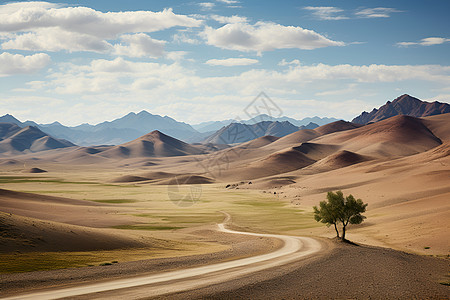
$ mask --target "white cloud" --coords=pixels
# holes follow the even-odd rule
[[[338,20],[347,19],[349,18],[340,14],[340,13],[344,12],[344,10],[336,7],[316,7],[308,6],[303,8],[306,10],[312,11],[313,15],[321,20]]]
[[[177,61],[179,61],[185,59],[185,56],[190,52],[184,51],[169,51],[171,52],[166,52],[165,57],[170,60]],[[190,60],[192,59],[187,59]]]
[[[218,0],[216,1],[231,5],[232,4],[236,4],[240,3],[239,1],[235,0]]]
[[[306,87],[311,91],[318,93],[333,89],[337,89],[344,84],[348,86],[355,84],[387,83],[407,81],[416,81],[429,82],[435,85],[450,86],[450,67],[435,65],[420,65],[416,66],[404,65],[334,65],[336,66],[322,64],[305,66],[292,63],[290,68],[279,71],[260,69],[254,69],[231,76],[201,77],[197,75],[190,69],[183,67],[175,61],[171,64],[164,64],[153,62],[135,62],[126,60],[122,58],[117,58],[113,60],[97,59],[86,65],[60,64],[59,69],[47,79],[48,84],[42,88],[52,93],[79,95],[100,94],[104,97],[120,97],[128,99],[155,101],[160,101],[172,95],[173,99],[230,94],[242,96],[257,95],[262,89],[274,95],[303,95]],[[235,59],[211,60],[209,64],[230,66],[245,63],[252,63],[257,61],[240,58]],[[148,89],[152,89],[152,95],[149,99]]]
[[[17,32],[47,28],[55,27],[72,32],[77,32],[91,35],[103,38],[112,38],[120,34],[134,32],[153,32],[158,31],[176,26],[193,27],[199,26],[201,22],[188,16],[175,14],[172,9],[165,9],[159,12],[143,11],[109,12],[105,13],[86,7],[42,8],[44,7],[29,6],[27,2],[21,2],[19,6],[17,2],[13,7],[18,10],[11,12],[11,4],[0,5],[0,24],[2,31]]]
[[[132,57],[158,57],[163,55],[164,51],[164,45],[167,42],[153,39],[149,36],[143,33],[137,33],[139,34],[127,35],[122,35],[119,39],[129,45],[118,44],[114,45],[116,55],[122,55]]]
[[[313,49],[330,46],[344,46],[343,42],[333,41],[311,30],[304,29],[300,27],[290,26],[284,26],[279,24],[263,22],[258,22],[253,25],[245,23],[228,24],[216,29],[206,26],[201,35],[206,41],[210,45],[225,49],[235,50],[247,52],[254,51],[260,54],[265,51],[271,51],[277,49],[282,49],[295,48],[308,50]]]
[[[227,16],[213,15],[209,16],[214,20],[221,23],[225,24],[238,23],[244,23],[248,22],[248,19],[245,17],[243,17],[235,15],[229,17]]]
[[[206,64],[214,66],[245,66],[255,64],[259,62],[257,59],[241,58],[229,58],[227,59],[211,59],[207,61],[206,60]]]
[[[390,89],[394,86],[416,86],[419,81],[420,86],[438,88],[450,86],[450,67],[435,65],[361,65],[302,65],[290,64],[288,68],[279,71],[260,69],[254,69],[230,75],[222,75],[214,77],[201,77],[192,70],[177,63],[137,62],[119,57],[111,60],[97,59],[88,64],[79,65],[68,63],[56,65],[54,72],[42,81],[30,82],[29,87],[37,90],[36,94],[54,97],[58,94],[64,94],[65,104],[58,108],[66,120],[77,121],[86,121],[95,116],[69,115],[68,110],[72,113],[76,111],[75,106],[83,102],[83,107],[100,107],[102,101],[108,104],[115,113],[114,118],[120,116],[120,110],[147,109],[153,113],[164,114],[183,120],[205,120],[214,118],[221,113],[217,111],[218,105],[231,114],[242,112],[243,103],[250,103],[259,92],[264,91],[286,112],[296,112],[304,117],[318,114],[350,118],[364,110],[371,109],[380,99],[380,91]],[[403,89],[402,93],[411,91]],[[376,94],[367,96],[368,92]]]
[[[199,7],[200,6],[202,10],[211,10],[215,5],[214,3],[210,2],[201,2],[203,3],[198,3]]]
[[[376,8],[370,8],[362,9],[356,12],[355,15],[362,18],[389,18],[391,13],[402,12],[402,11],[392,8],[378,7]]]
[[[279,66],[283,66],[292,65],[297,66],[301,65],[300,61],[297,59],[295,59],[289,62],[284,59],[282,59],[278,64]]]
[[[138,34],[158,31],[178,26],[189,27],[197,27],[201,25],[202,21],[183,15],[174,14],[172,9],[165,9],[159,12],[146,11],[102,12],[86,7],[62,7],[44,2],[20,2],[0,5],[0,33],[9,33],[5,37],[6,41],[2,43],[2,49],[11,49],[41,51],[58,51],[62,50],[73,51],[90,51],[104,53],[114,52],[114,40],[125,34]],[[161,53],[160,48],[163,42],[137,35],[133,38],[125,37],[130,43],[128,50],[118,45],[119,53],[129,52],[132,56],[141,55],[145,52],[155,55],[155,53]]]
[[[51,61],[50,57],[44,53],[39,53],[28,56],[17,54],[13,54],[5,52],[0,54],[0,77],[4,76],[8,76],[18,74],[24,74],[33,73],[40,70],[48,65]]]
[[[179,33],[174,34],[172,38],[174,42],[179,43],[183,43],[195,45],[196,44],[200,44],[200,42],[199,40],[189,36],[187,33],[183,32],[179,32]]]
[[[421,40],[418,42],[400,42],[396,44],[399,46],[406,47],[416,45],[423,46],[427,46],[438,45],[443,44],[447,42],[450,42],[450,39],[446,38],[436,37],[428,37],[430,38],[425,38]]]
[[[113,46],[106,41],[90,35],[62,30],[58,28],[43,28],[36,32],[30,32],[16,35],[1,45],[3,49],[10,49],[34,51],[56,51],[67,50],[71,52],[80,51],[87,51],[103,53],[113,50]]]

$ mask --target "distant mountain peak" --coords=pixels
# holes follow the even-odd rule
[[[392,101],[388,101],[378,109],[374,108],[370,113],[364,112],[352,120],[353,123],[364,124],[376,122],[398,115],[404,115],[416,117],[423,117],[447,113],[450,113],[450,104],[442,103],[436,101],[430,102],[423,101],[407,94],[403,94]]]

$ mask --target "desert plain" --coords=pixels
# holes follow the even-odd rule
[[[450,202],[450,113],[422,118],[398,116],[364,126],[340,120],[311,130],[301,130],[281,138],[266,136],[241,144],[221,149],[211,145],[187,144],[156,131],[120,146],[73,147],[9,156],[0,159],[0,221],[2,233],[0,240],[0,292],[2,297],[13,297],[65,288],[206,266],[264,255],[283,249],[283,241],[271,235],[310,237],[320,244],[319,251],[249,273],[239,270],[229,273],[212,273],[166,283],[159,293],[150,293],[162,284],[108,290],[75,295],[75,299],[108,298],[160,298],[177,299],[196,298],[227,299],[272,298],[375,298],[449,298]],[[338,190],[361,199],[368,204],[365,221],[359,225],[350,225],[346,236],[353,244],[338,242],[332,228],[314,220],[312,207],[325,199],[327,192]],[[227,229],[269,235],[250,236],[217,231],[222,222]],[[182,280],[205,281],[209,278],[212,284],[189,284]]]

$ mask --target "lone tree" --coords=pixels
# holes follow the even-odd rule
[[[345,240],[346,228],[348,224],[360,224],[366,217],[362,215],[366,210],[367,205],[360,199],[355,199],[352,194],[344,198],[342,191],[337,191],[336,193],[330,192],[327,193],[327,201],[321,201],[318,209],[317,205],[313,207],[314,211],[314,219],[318,222],[324,223],[328,226],[334,225],[337,237],[340,237],[337,224],[340,222],[342,225],[342,240]]]

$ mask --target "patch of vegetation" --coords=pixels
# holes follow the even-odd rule
[[[161,257],[163,253],[168,253],[168,256],[173,256],[173,252],[179,253],[179,245],[170,242],[163,246],[162,245],[155,248],[124,249],[116,250],[94,251],[70,252],[65,251],[55,252],[2,253],[0,255],[0,274],[5,273],[15,273],[61,269],[69,268],[90,267],[98,266],[106,261],[110,264],[114,264],[120,261],[132,261]],[[192,248],[199,246],[193,245]]]
[[[92,201],[100,203],[120,204],[121,203],[132,203],[139,202],[138,200],[128,199],[111,199],[109,200],[90,200]]]
[[[350,224],[361,224],[366,217],[362,215],[366,210],[367,205],[360,199],[355,199],[351,194],[344,198],[342,191],[337,191],[336,193],[330,192],[327,193],[327,201],[321,201],[319,207],[315,206],[313,207],[314,211],[314,219],[318,222],[325,223],[328,227],[333,225],[336,232],[337,238],[342,238],[345,242],[346,226]],[[338,228],[338,223],[342,223],[342,235],[341,237]]]
[[[430,247],[429,246],[425,246],[424,249],[430,249]]]
[[[114,226],[111,228],[119,229],[138,230],[172,230],[185,228],[186,227],[170,226],[150,225],[117,225],[119,226]]]

